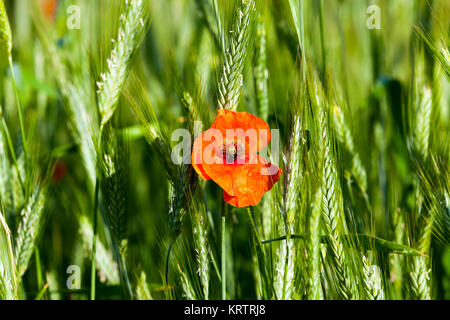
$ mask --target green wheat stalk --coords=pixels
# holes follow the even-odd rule
[[[136,285],[135,294],[137,300],[153,300],[153,298],[151,294],[151,292],[148,286],[146,273],[142,270],[138,278],[138,280]]]
[[[295,267],[295,258],[294,241],[291,239],[280,243],[276,250],[276,259],[274,282],[274,289],[278,299],[289,300],[293,298],[294,289]]]
[[[401,290],[403,277],[403,268],[404,258],[400,255],[391,255],[390,258],[391,278],[390,281],[394,284],[395,292],[400,294]],[[405,223],[403,215],[400,209],[396,209],[398,210],[394,210],[392,218],[393,219],[394,235],[394,241],[397,243],[404,243],[405,233]]]
[[[50,61],[58,87],[66,103],[64,104],[69,116],[68,126],[74,140],[79,148],[85,169],[88,176],[88,186],[93,193],[96,181],[96,169],[97,157],[95,143],[98,139],[98,130],[96,113],[91,112],[89,106],[93,104],[91,85],[89,81],[83,83],[81,75],[72,75],[69,71],[69,67],[68,62],[63,59],[63,53],[59,51],[55,43],[54,36],[51,36],[51,31],[43,27],[45,23],[38,19],[43,17],[37,15],[35,23],[36,29],[48,56],[52,57]],[[35,2],[33,2],[33,9],[38,13],[40,9],[37,7]]]
[[[368,199],[367,188],[367,176],[366,171],[363,166],[358,152],[355,149],[353,138],[352,134],[345,120],[344,115],[341,109],[336,105],[333,109],[333,113],[334,127],[337,134],[337,138],[343,143],[352,156],[352,164],[351,171],[364,197]]]
[[[322,190],[322,206],[323,232],[327,235],[329,243],[328,247],[330,252],[337,278],[337,287],[341,296],[347,300],[353,298],[353,294],[350,282],[344,251],[344,244],[341,238],[342,237],[345,223],[340,200],[341,195],[339,191],[339,181],[337,177],[336,170],[332,156],[332,152],[330,144],[330,138],[328,132],[328,125],[326,119],[325,111],[321,109],[320,113],[321,145],[321,153],[323,157]]]
[[[288,235],[294,232],[294,218],[299,216],[300,206],[300,188],[302,180],[301,173],[301,143],[300,141],[302,137],[301,132],[301,126],[300,115],[294,116],[294,123],[289,144],[289,154],[287,180],[287,186],[284,195],[285,205],[284,203],[285,213],[284,217],[285,229],[285,233]],[[288,240],[279,248],[279,258],[277,265],[278,276],[274,286],[278,289],[278,295],[283,299],[292,299],[294,288],[295,267],[296,262],[294,241]]]
[[[97,241],[95,258],[97,271],[99,272],[106,281],[105,282],[109,284],[119,284],[119,274],[117,265],[114,260],[111,254],[104,245],[102,241]],[[84,214],[78,217],[79,227],[79,233],[81,238],[83,242],[83,246],[86,252],[90,253],[92,247],[93,233],[93,228],[92,223],[88,217]]]
[[[301,171],[301,141],[302,137],[301,130],[302,132],[300,115],[295,115],[293,121],[294,123],[289,144],[290,148],[289,152],[287,186],[285,194],[286,223],[289,229],[285,231],[291,233],[294,221],[294,217],[298,214],[299,206],[299,201],[300,187],[302,182]]]
[[[126,191],[127,179],[126,175],[127,169],[126,165],[127,159],[127,152],[126,147],[112,127],[108,126],[104,132],[105,139],[102,139],[102,155],[99,166],[100,168],[100,174],[102,178],[101,182],[106,212],[112,235],[119,246],[120,250],[126,250],[127,243],[127,196]]]
[[[321,231],[322,195],[321,189],[319,188],[314,196],[312,206],[312,211],[309,219],[308,230],[307,253],[308,251],[307,270],[308,279],[307,290],[307,300],[318,300],[323,299],[323,292],[321,284],[321,260],[320,262],[321,254],[321,237],[320,235]]]
[[[100,128],[102,130],[106,123],[110,120],[116,109],[121,92],[131,68],[134,56],[142,41],[146,28],[147,17],[142,0],[125,0],[125,11],[120,17],[120,25],[118,31],[117,39],[114,39],[114,45],[107,63],[107,71],[100,75],[101,80],[97,82],[99,101],[99,109],[101,120]]]
[[[200,210],[196,213],[194,213],[194,242],[198,267],[199,267],[198,272],[199,274],[205,300],[208,300],[209,296],[209,289],[210,267],[209,251],[207,235],[207,231],[205,217],[202,213],[204,209],[202,205],[202,210]]]
[[[431,125],[432,101],[432,90],[427,86],[427,82],[425,76],[425,59],[422,51],[416,50],[417,54],[413,87],[414,93],[412,110],[414,111],[415,116],[413,124],[413,143],[414,151],[419,157],[420,162],[425,162],[429,156],[429,145]],[[424,187],[420,183],[420,176],[418,175],[415,181],[416,216],[414,220],[418,222],[419,228],[417,229],[420,234],[418,245],[419,250],[427,254],[429,253],[432,234],[433,220],[433,215],[428,213],[426,202],[426,195]],[[431,299],[431,285],[429,277],[431,270],[429,265],[431,260],[427,257],[413,257],[410,269],[410,288],[412,299],[427,300]]]
[[[110,123],[104,127],[103,138],[101,141],[101,148],[99,162],[100,188],[102,192],[108,226],[110,229],[117,260],[118,261],[122,288],[125,295],[132,296],[132,291],[127,270],[126,261],[128,242],[127,226],[128,222],[128,195],[126,190],[128,185],[128,170],[127,166],[128,158],[128,152],[127,147],[122,137],[119,137],[117,132]]]
[[[448,79],[450,79],[450,55],[448,47],[448,44],[446,47],[443,40],[439,44],[438,41],[433,40],[431,36],[425,31],[423,27],[418,26],[414,26],[414,30],[419,37],[423,42],[432,55],[433,59],[439,63],[444,71]]]
[[[416,151],[424,161],[427,158],[428,152],[430,132],[431,120],[432,98],[431,89],[426,87],[420,89],[419,98],[417,102],[416,117],[415,142],[414,146]]]
[[[125,95],[131,106],[134,112],[137,116],[143,127],[144,131],[144,136],[147,142],[156,152],[165,170],[167,177],[171,180],[176,178],[177,169],[171,158],[171,148],[168,139],[162,130],[151,103],[150,102],[148,97],[145,93],[145,89],[141,83],[137,81],[138,84],[136,89],[137,94],[126,91]]]
[[[2,207],[1,200],[0,202],[0,299],[5,300],[15,300],[19,299],[18,288],[18,282],[16,272],[15,260],[13,252],[12,243],[12,234],[6,223],[3,212]]]
[[[185,219],[188,209],[193,209],[191,199],[197,184],[197,176],[194,172],[192,167],[187,164],[182,163],[181,159],[178,160],[180,164],[175,167],[176,174],[170,179],[170,194],[169,217],[169,228],[171,232],[171,241],[174,242],[181,233],[185,223]],[[193,134],[193,124],[195,113],[194,101],[188,92],[184,92],[181,101],[187,116],[187,128],[191,135]]]
[[[266,29],[263,21],[259,21],[256,28],[256,43],[255,47],[256,55],[256,63],[254,69],[255,88],[256,94],[256,100],[258,108],[258,112],[261,118],[266,121],[268,120],[269,110],[268,82],[269,73],[267,67]]]
[[[364,288],[366,296],[369,300],[384,300],[385,296],[380,268],[375,264],[371,263],[374,259],[367,258],[364,254],[362,257],[363,272]]]
[[[180,266],[181,265],[177,265],[177,269],[181,284],[184,295],[187,300],[196,300],[196,298],[195,289],[193,288],[191,283],[188,277],[186,272],[185,271],[184,273]]]
[[[13,176],[11,165],[7,155],[8,155],[8,150],[6,134],[4,134],[4,128],[0,128],[0,153],[3,155],[0,159],[0,197],[3,203],[4,209],[7,219],[14,214],[14,201],[12,189],[12,174]],[[0,120],[3,122],[2,110],[0,105]]]
[[[225,53],[222,74],[219,83],[219,96],[218,103],[220,109],[236,110],[240,96],[240,92],[243,82],[243,71],[252,33],[252,26],[255,16],[255,4],[254,0],[241,0],[241,4],[236,14],[236,18],[232,36],[230,43]]]
[[[198,209],[192,200],[197,184],[197,176],[192,167],[188,164],[182,163],[182,159],[178,159],[180,164],[175,166],[175,170],[176,174],[170,178],[169,189],[169,219],[170,241],[168,247],[166,258],[166,272],[165,277],[167,282],[168,276],[171,250],[175,242],[181,233],[185,224],[186,216],[190,209],[195,214],[199,214],[195,212]],[[204,294],[207,299],[209,293],[209,267],[205,264],[207,260],[207,253],[205,240],[206,234],[205,230],[199,232],[195,237],[200,237],[198,244],[201,246],[198,259],[200,267],[199,271]],[[197,115],[196,109],[194,101],[188,92],[184,91],[180,98],[185,113],[187,117],[187,129],[193,137],[194,119]],[[199,225],[199,230],[203,227]]]
[[[22,141],[22,146],[26,159],[27,155],[27,145],[24,125],[22,108],[16,83],[15,75],[13,66],[12,49],[12,35],[10,26],[9,21],[3,0],[0,0],[0,58],[6,55],[7,57],[9,68],[11,75],[12,83],[16,101],[17,109],[17,113],[19,118],[19,122]]]
[[[20,214],[20,220],[17,231],[17,235],[15,239],[15,255],[17,262],[17,267],[19,275],[22,276],[27,269],[32,255],[37,242],[38,237],[42,231],[45,218],[45,204],[47,200],[47,191],[45,187],[37,187],[32,194]]]
[[[11,56],[12,48],[12,35],[10,26],[7,14],[3,0],[0,0],[0,53],[2,56],[5,55],[9,58]]]
[[[429,257],[413,257],[412,265],[410,270],[410,288],[411,294],[413,299],[418,300],[431,300],[431,287],[430,278],[431,272],[430,261]],[[429,218],[424,220],[421,237],[419,241],[418,248],[423,252],[429,252],[432,230],[433,220],[431,215]]]

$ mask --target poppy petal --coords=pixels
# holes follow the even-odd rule
[[[203,164],[203,167],[207,175],[231,196],[238,196],[252,194],[259,200],[264,193],[270,190],[275,183],[279,180],[281,173],[281,169],[274,165],[268,162],[258,155],[256,157],[256,163],[249,163],[241,165],[230,165],[226,164],[220,165],[217,164],[213,165]]]
[[[202,143],[203,141],[204,131],[194,142],[193,149],[191,157],[192,157],[192,165],[193,167],[200,177],[206,180],[209,180],[210,178],[206,173],[203,168],[202,165],[202,159],[203,147]]]
[[[245,207],[254,206],[256,205],[260,202],[262,195],[261,193],[261,197],[256,197],[255,195],[251,195],[233,196],[229,195],[224,189],[223,193],[223,197],[224,201],[233,206],[242,208]]]
[[[227,136],[226,129],[241,130],[245,133],[249,133],[248,130],[251,129],[255,130],[256,141],[250,141],[250,148],[245,148],[247,151],[250,149],[249,153],[258,152],[264,148],[268,144],[271,139],[271,134],[269,125],[262,119],[257,117],[250,113],[246,112],[236,112],[228,110],[220,109],[217,117],[211,126],[213,128],[221,130],[224,138]]]

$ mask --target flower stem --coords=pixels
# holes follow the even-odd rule
[[[224,200],[222,198],[222,207],[221,228],[221,270],[222,276],[221,274],[222,292],[222,300],[226,300],[226,205]]]
[[[254,211],[253,207],[248,207],[247,210],[251,224],[253,237],[254,237],[255,246],[257,255],[260,272],[262,276],[262,285],[265,299],[269,299],[271,295],[273,287],[270,287],[270,281],[268,273],[266,267],[265,259],[265,255],[262,246],[262,242],[259,233],[254,220]]]

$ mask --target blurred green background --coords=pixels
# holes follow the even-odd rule
[[[40,292],[42,284],[49,283],[43,297],[51,299],[85,299],[89,297],[94,193],[94,179],[73,136],[73,125],[54,60],[61,59],[67,80],[79,84],[80,96],[87,97],[85,118],[97,122],[95,83],[104,69],[119,18],[120,8],[118,1],[60,0],[54,12],[42,8],[39,0],[5,0],[13,37],[13,66],[25,119],[25,126],[33,152],[34,166],[43,169],[50,154],[57,158],[46,208],[46,224],[40,235],[37,248],[23,277],[24,297],[32,299]],[[353,136],[355,146],[367,171],[368,189],[373,216],[369,217],[364,213],[361,197],[352,206],[348,155],[342,150],[337,161],[347,211],[353,213],[355,225],[374,225],[373,233],[385,239],[394,240],[392,215],[398,207],[403,212],[413,211],[413,166],[408,147],[410,109],[408,105],[413,83],[415,43],[418,37],[414,26],[419,26],[448,52],[450,2],[443,0],[422,1],[400,0],[389,1],[325,0],[323,10],[323,39],[321,39],[320,1],[303,1],[305,45],[308,63],[323,77],[326,68],[330,70],[332,83],[337,83],[345,103],[342,107]],[[208,0],[149,0],[150,21],[142,46],[136,56],[125,94],[121,95],[116,120],[120,129],[127,133],[129,180],[127,185],[128,239],[127,263],[130,280],[134,286],[143,276],[153,298],[166,298],[163,280],[167,245],[169,240],[169,185],[161,159],[145,139],[138,119],[130,106],[130,100],[141,101],[148,96],[162,130],[170,137],[172,130],[187,125],[182,104],[177,93],[178,89],[189,92],[196,104],[202,108],[206,128],[215,116],[217,107],[217,87],[223,63],[212,2]],[[289,1],[273,1],[257,2],[258,23],[265,26],[268,107],[267,123],[281,131],[281,166],[289,148],[293,111],[299,109],[300,53]],[[251,231],[246,210],[229,206],[228,210],[230,247],[228,290],[230,298],[256,299],[255,258],[250,239]],[[439,99],[434,99],[431,119],[430,149],[439,166],[437,186],[430,187],[431,192],[449,191],[449,82],[442,71],[436,76],[439,64],[425,46],[426,78],[440,91]],[[112,251],[112,244],[104,220],[100,218],[97,254],[97,299],[120,299],[119,273]],[[450,299],[450,251],[447,223],[435,233],[432,242],[433,298]],[[171,268],[174,298],[184,297],[177,264],[192,277],[196,272],[191,219],[187,219],[183,233],[176,243]],[[0,103],[17,155],[21,154],[20,130],[10,72],[5,63],[0,72]],[[253,37],[245,64],[242,93],[238,110],[261,116],[255,83],[258,37]],[[220,242],[221,189],[211,182],[201,183],[206,198],[211,253],[219,262]],[[223,30],[232,30],[237,2],[218,0]],[[67,29],[68,9],[73,4],[81,7],[80,29]],[[70,290],[65,283],[71,274],[66,269],[72,265],[80,267],[81,281],[79,290]],[[367,9],[373,3],[380,8],[380,29],[369,29]],[[219,280],[211,264],[211,298],[220,298]],[[6,217],[10,230],[16,230],[18,213]],[[441,204],[448,220],[449,214],[448,192],[447,203]],[[382,269],[385,282],[391,281],[388,269]],[[387,264],[388,255],[382,255],[380,264]],[[54,47],[59,57],[53,56],[49,47]],[[17,177],[10,178],[17,186]]]

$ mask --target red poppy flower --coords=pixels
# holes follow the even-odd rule
[[[53,22],[55,16],[58,3],[58,0],[41,0],[41,7],[45,17],[49,22]]]
[[[67,167],[65,162],[62,160],[57,160],[53,169],[52,176],[52,178],[53,182],[58,183],[62,181],[66,175],[67,171]]]
[[[192,156],[192,164],[197,173],[204,179],[211,179],[223,189],[223,197],[226,202],[237,207],[255,206],[259,203],[264,193],[270,190],[280,177],[282,170],[261,157],[257,153],[267,145],[271,138],[269,126],[265,121],[247,112],[236,112],[220,109],[216,118],[211,127],[200,135],[194,142]]]

